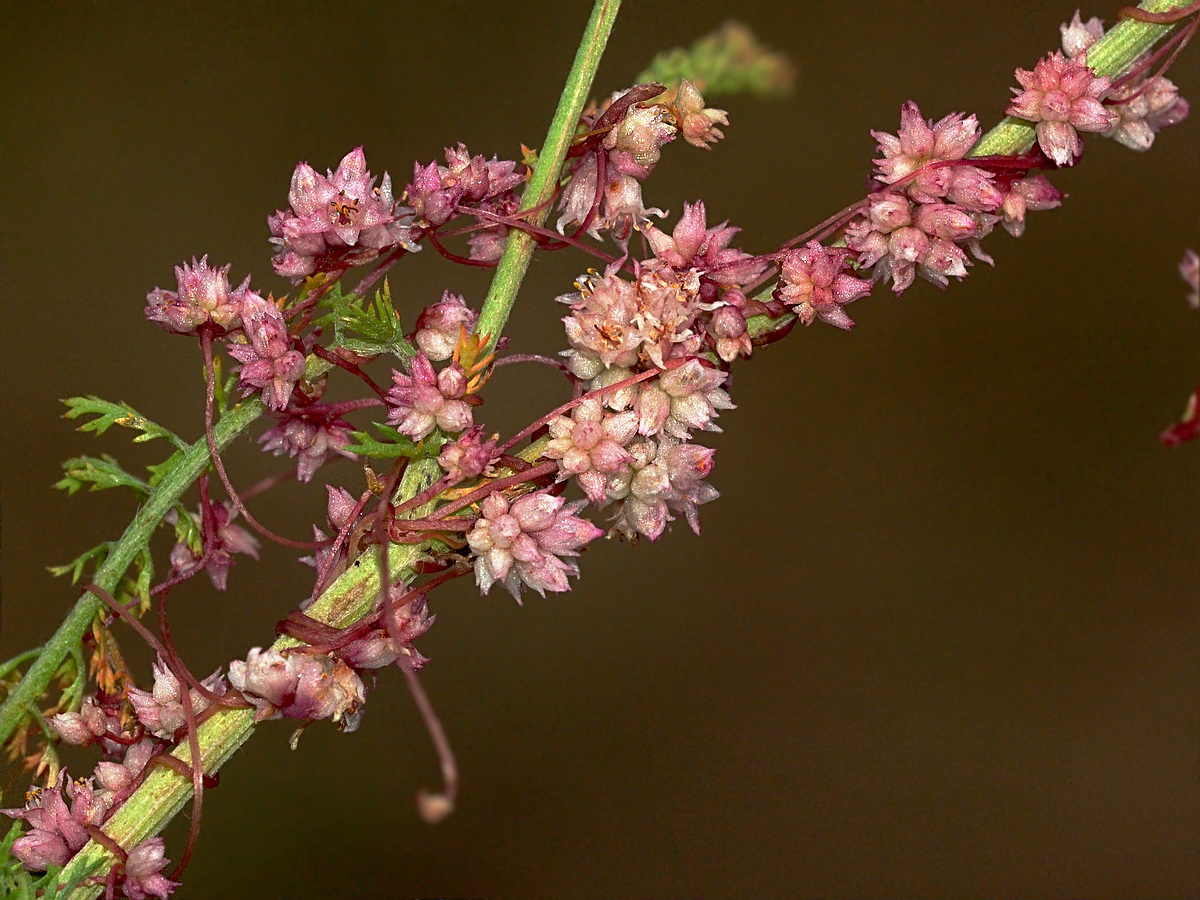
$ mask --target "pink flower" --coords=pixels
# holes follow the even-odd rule
[[[234,563],[233,554],[244,554],[258,559],[258,540],[240,526],[232,524],[237,512],[230,502],[209,503],[209,513],[212,517],[212,539],[196,553],[185,541],[177,542],[169,557],[176,573],[189,572],[201,559],[216,590],[225,590],[229,571]],[[209,539],[202,534],[202,541]],[[174,521],[174,517],[169,517],[167,521]]]
[[[29,831],[13,843],[12,853],[29,871],[43,871],[51,865],[63,865],[90,840],[88,827],[102,824],[109,810],[108,800],[95,793],[91,779],[68,782],[65,768],[53,786],[32,789],[27,795],[25,807],[17,809],[2,809],[0,813],[15,819],[23,819],[31,826]],[[70,806],[64,798],[64,787]]]
[[[766,270],[768,263],[737,248],[729,248],[728,244],[741,229],[723,223],[710,229],[706,227],[706,209],[702,200],[693,204],[685,203],[683,213],[670,236],[653,225],[645,225],[642,230],[657,259],[675,269],[682,270],[693,268],[707,280],[722,285],[743,285],[755,280]]]
[[[297,459],[297,481],[307,483],[322,464],[335,454],[354,460],[355,454],[344,449],[350,442],[350,429],[347,423],[325,406],[314,405],[290,412],[284,411],[281,423],[265,432],[259,439],[262,449],[276,456],[283,454]]]
[[[637,174],[640,179],[646,177],[659,160],[662,147],[676,138],[679,130],[673,122],[666,107],[656,104],[645,106],[634,104],[627,108],[623,117],[605,136],[602,143],[605,149],[627,154],[640,169]],[[619,165],[619,156],[613,156],[613,160]]]
[[[144,841],[129,851],[124,867],[124,879],[122,887],[129,900],[147,900],[151,897],[165,900],[181,885],[160,874],[169,862],[165,856],[165,845],[162,837],[154,837]]]
[[[559,482],[574,475],[590,500],[597,504],[603,501],[607,475],[626,465],[633,457],[623,448],[637,432],[637,417],[633,412],[615,413],[605,409],[599,398],[587,398],[571,411],[570,417],[562,415],[551,421],[548,426],[551,439],[544,452],[545,457],[559,461]]]
[[[212,322],[221,334],[240,325],[242,302],[247,293],[249,275],[237,289],[230,290],[228,276],[231,265],[215,268],[209,268],[206,255],[197,262],[194,257],[190,266],[186,262],[175,268],[179,291],[171,292],[157,288],[147,295],[148,304],[144,313],[148,320],[156,322],[167,331],[182,334],[196,334],[201,326]]]
[[[478,317],[478,312],[467,306],[463,297],[446,290],[440,301],[423,309],[416,320],[415,342],[421,351],[431,361],[443,361],[451,358],[463,331],[471,332]]]
[[[822,247],[817,241],[810,241],[804,248],[791,251],[782,259],[780,279],[774,296],[792,308],[802,323],[808,326],[817,318],[843,329],[850,329],[854,324],[841,307],[865,296],[870,292],[871,282],[850,275],[847,260],[850,254],[847,250]]]
[[[694,532],[699,533],[698,506],[715,499],[719,493],[703,479],[712,471],[714,453],[712,449],[676,440],[666,435],[633,444],[629,449],[635,459],[630,467],[610,477],[606,495],[617,502],[614,529],[629,539],[635,539],[638,533],[656,541],[673,517],[670,511],[682,512]]]
[[[229,682],[257,708],[255,721],[264,721],[282,716],[310,721],[329,718],[347,731],[354,731],[361,718],[360,707],[364,700],[365,688],[359,676],[341,659],[319,654],[252,648],[245,661],[235,660],[229,665]]]
[[[1188,102],[1180,96],[1174,83],[1161,75],[1148,80],[1139,80],[1122,87],[1112,93],[1106,108],[1117,115],[1116,123],[1104,134],[1131,149],[1143,151],[1151,147],[1158,131],[1183,121],[1191,110]]]
[[[305,354],[291,348],[291,341],[282,314],[274,304],[251,292],[247,294],[242,306],[243,330],[249,343],[229,345],[229,354],[243,364],[240,370],[240,386],[246,396],[257,390],[262,390],[264,403],[271,409],[281,411],[286,407],[296,382],[303,376],[305,368]]]
[[[1090,18],[1086,23],[1082,21],[1080,11],[1077,9],[1071,21],[1060,26],[1062,41],[1063,52],[1069,58],[1075,57],[1088,49],[1104,35],[1103,21],[1097,17]]]
[[[915,201],[927,203],[946,198],[979,211],[993,209],[1000,204],[1000,192],[991,184],[990,174],[972,165],[929,167],[934,163],[964,159],[979,138],[980,129],[975,115],[964,118],[962,113],[953,113],[934,123],[924,120],[915,102],[907,101],[901,108],[901,125],[896,135],[872,130],[883,157],[875,160],[878,178],[885,184],[897,184]]]
[[[420,353],[411,361],[411,376],[393,370],[393,387],[386,393],[385,400],[391,408],[388,413],[388,423],[397,426],[397,430],[416,440],[424,439],[436,426],[446,433],[455,434],[468,428],[474,423],[470,405],[461,398],[466,394],[467,378],[457,363],[447,367],[439,372],[435,371],[429,359]]]
[[[526,168],[510,160],[486,159],[481,155],[472,156],[461,142],[456,148],[445,148],[446,166],[431,163],[427,166],[415,164],[413,182],[406,187],[405,195],[421,225],[437,228],[456,215],[460,206],[473,206],[499,213],[499,207],[507,207],[513,196],[513,189],[525,181]]]
[[[277,273],[295,281],[319,271],[334,271],[367,262],[398,245],[414,251],[421,231],[412,225],[412,210],[395,203],[390,178],[385,172],[379,187],[366,167],[364,151],[359,146],[343,158],[336,170],[322,176],[306,163],[300,163],[294,171],[288,197],[290,208],[275,212],[268,220],[273,242],[278,248],[273,263]]]
[[[1005,113],[1036,123],[1037,140],[1043,152],[1059,166],[1071,166],[1083,153],[1083,142],[1079,132],[1107,132],[1116,122],[1118,117],[1101,103],[1112,82],[1109,77],[1097,77],[1086,64],[1086,52],[1071,60],[1056,51],[1038,61],[1033,71],[1016,70],[1016,78],[1024,90],[1013,88],[1015,96]]]
[[[73,745],[90,745],[109,734],[120,734],[119,718],[111,717],[98,706],[94,697],[88,697],[83,700],[79,712],[68,712],[52,716],[46,721],[59,735],[65,743]]]
[[[483,441],[483,426],[475,426],[456,440],[447,442],[443,447],[438,457],[439,464],[453,483],[475,478],[482,474],[496,456],[497,441],[495,437],[487,441]]]
[[[172,739],[178,730],[186,725],[180,682],[160,656],[153,664],[154,680],[152,692],[131,687],[127,689],[127,696],[134,709],[139,722],[153,735],[166,739]],[[226,688],[224,675],[218,670],[200,683],[212,693],[223,695]],[[191,688],[190,695],[193,713],[197,715],[212,705],[210,700]]]
[[[423,594],[404,604],[397,603],[392,613],[394,617],[391,630],[383,626],[352,642],[339,650],[338,655],[348,665],[358,670],[379,668],[393,664],[403,654],[414,668],[421,668],[428,660],[413,647],[413,642],[427,631],[437,617],[428,615],[426,599]],[[396,635],[397,641],[391,639],[392,632]]]
[[[569,557],[578,556],[578,548],[604,534],[603,530],[575,514],[585,501],[567,504],[565,499],[542,490],[511,501],[498,493],[490,494],[481,504],[482,515],[466,538],[475,558],[474,567],[477,581],[482,593],[487,593],[496,582],[501,582],[520,603],[523,587],[527,586],[544,596],[545,591],[561,592],[569,589],[568,576],[579,574],[577,565]]]
[[[892,280],[894,293],[899,294],[911,286],[917,274],[940,287],[945,287],[949,277],[964,278],[970,261],[958,244],[967,244],[978,258],[989,261],[978,248],[978,241],[997,220],[997,216],[974,213],[953,204],[935,203],[915,204],[903,195],[889,191],[872,196],[866,217],[853,220],[846,227],[847,246],[857,254],[860,268],[874,267],[874,277],[879,280]]]
[[[1005,229],[1015,237],[1020,237],[1024,231],[1026,210],[1041,211],[1059,206],[1064,194],[1056,188],[1043,175],[1029,175],[1012,182],[1005,194],[1001,209]]]
[[[675,102],[675,108],[679,118],[679,129],[685,140],[690,144],[702,149],[709,149],[709,145],[723,138],[723,132],[715,126],[719,125],[729,125],[727,111],[719,109],[706,108],[704,98],[692,82],[684,78],[680,83]]]

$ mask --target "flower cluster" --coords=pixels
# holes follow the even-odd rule
[[[1040,176],[1030,176],[1022,169],[1003,168],[996,172],[973,164],[966,158],[981,134],[976,117],[953,113],[935,122],[924,120],[917,105],[910,101],[902,106],[900,127],[896,135],[873,131],[882,156],[874,161],[878,189],[867,199],[865,214],[852,220],[845,228],[846,246],[857,255],[854,264],[860,270],[870,270],[876,280],[889,281],[898,295],[912,285],[917,275],[943,288],[950,278],[964,278],[972,257],[990,263],[992,259],[981,250],[980,241],[1001,221],[1012,230],[1022,228],[1027,209],[1046,209],[1059,204],[1062,195]],[[819,296],[828,315],[798,309],[802,319],[810,322],[814,315],[845,328],[850,322],[843,312],[833,313],[831,304],[840,305],[835,288],[837,274],[830,276],[835,261],[824,259],[825,294]],[[785,271],[781,277],[781,299],[786,299],[793,278]],[[855,298],[862,296],[860,287],[843,280],[841,286]],[[799,282],[801,298],[808,292],[806,272]],[[805,249],[815,255],[811,244]]]
[[[397,426],[397,430],[417,441],[430,434],[436,427],[447,433],[458,434],[473,425],[472,409],[464,398],[468,385],[467,376],[457,364],[451,364],[436,372],[429,359],[422,354],[418,354],[411,363],[411,375],[393,370],[393,387],[387,393],[385,401],[389,407],[388,422]]]
[[[543,595],[546,590],[560,592],[568,589],[568,575],[578,575],[578,568],[571,558],[577,555],[578,548],[602,535],[603,531],[575,514],[582,505],[582,500],[571,503],[546,491],[539,491],[510,501],[500,493],[489,495],[481,504],[481,515],[467,536],[468,543],[475,556],[474,569],[480,588],[485,594],[496,581],[502,583],[519,602],[525,585]]]
[[[245,661],[235,660],[229,665],[229,681],[256,709],[255,720],[260,721],[282,717],[306,720],[330,719],[347,731],[355,731],[361,718],[361,708],[366,693],[363,682],[354,669],[337,656],[252,648]]]
[[[197,566],[202,566],[217,590],[226,590],[229,569],[234,565],[234,554],[248,555],[257,560],[259,542],[254,536],[233,521],[237,514],[232,504],[227,502],[215,503],[204,504],[199,517],[202,523],[199,547],[194,547],[185,540],[179,540],[172,549],[170,558],[174,571],[178,574],[193,575]],[[172,511],[168,520],[172,522],[176,520],[177,513]]]
[[[577,282],[578,291],[558,298],[572,309],[564,321],[569,348],[561,354],[584,395],[570,413],[548,421],[550,437],[544,456],[557,461],[559,481],[574,477],[592,505],[611,508],[613,529],[624,537],[658,539],[675,513],[681,513],[694,530],[699,530],[697,506],[715,498],[718,492],[703,480],[712,470],[713,450],[690,442],[695,431],[717,431],[716,417],[734,406],[725,388],[729,363],[753,350],[745,317],[768,309],[746,297],[743,289],[763,275],[771,263],[730,245],[738,230],[725,223],[709,228],[703,203],[685,204],[682,216],[670,235],[650,224],[641,227],[654,256],[632,264],[632,280],[613,267],[603,277],[585,276]]]
[[[29,871],[44,871],[52,866],[63,866],[91,840],[93,830],[101,828],[132,789],[154,754],[162,751],[162,743],[146,739],[130,742],[117,732],[105,732],[114,738],[122,738],[121,742],[105,741],[112,754],[125,756],[121,763],[106,759],[98,764],[93,778],[70,780],[65,769],[61,770],[56,781],[44,788],[30,789],[24,807],[0,810],[0,814],[25,821],[29,827],[12,845],[11,854]],[[130,850],[117,880],[130,900],[144,900],[151,897],[165,900],[181,885],[162,874],[169,861],[161,838],[149,838]],[[67,740],[76,735],[78,723],[59,716],[50,722]],[[97,707],[92,703],[86,717],[91,720]]]
[[[1179,95],[1177,86],[1163,75],[1147,77],[1139,72],[1145,67],[1137,63],[1133,68],[1138,74],[1115,81],[1104,100],[1107,112],[1116,117],[1102,134],[1134,150],[1144,151],[1151,147],[1158,131],[1185,120],[1189,110],[1189,103]],[[1087,50],[1104,35],[1103,22],[1095,16],[1084,23],[1077,10],[1072,21],[1061,26],[1063,52],[1067,58],[1086,57]]]
[[[415,163],[413,180],[406,188],[404,196],[413,209],[417,225],[426,230],[435,230],[460,213],[468,210],[503,217],[511,215],[519,207],[519,199],[514,189],[524,182],[528,172],[525,167],[511,160],[486,159],[481,155],[472,156],[461,142],[454,148],[445,148],[446,166],[432,162],[425,166]],[[471,260],[492,261],[499,259],[508,229],[502,223],[480,226],[468,239]]]
[[[595,237],[608,230],[618,242],[626,242],[632,230],[646,226],[651,215],[664,217],[664,210],[644,205],[641,182],[650,175],[661,156],[661,148],[682,134],[689,143],[704,149],[724,135],[716,126],[729,124],[724,110],[707,108],[695,85],[684,79],[674,93],[665,95],[661,84],[640,85],[612,96],[604,107],[584,116],[581,125],[593,138],[576,148],[577,156],[559,204],[561,213],[556,226],[561,233],[571,223]]]
[[[289,207],[272,215],[268,221],[272,243],[277,247],[273,263],[276,273],[296,281],[318,272],[335,272],[366,263],[395,248],[416,250],[420,230],[413,225],[413,210],[395,202],[389,174],[385,173],[378,186],[367,168],[363,149],[359,146],[344,157],[336,169],[323,176],[305,162],[298,164],[293,174],[288,197]]]
[[[149,294],[145,315],[148,320],[155,322],[169,332],[196,335],[203,326],[213,326],[219,335],[241,325],[242,306],[248,296],[249,276],[235,290],[230,290],[228,275],[231,265],[218,268],[209,268],[206,255],[197,262],[194,257],[190,266],[186,262],[175,268],[178,290],[174,292],[157,288]]]

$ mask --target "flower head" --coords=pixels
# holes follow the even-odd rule
[[[422,310],[416,321],[415,342],[423,354],[431,361],[443,361],[451,358],[463,331],[471,332],[478,317],[478,312],[469,307],[462,296],[445,290],[440,301]]]
[[[484,473],[487,467],[496,456],[497,440],[495,436],[484,442],[482,426],[475,426],[455,440],[447,442],[439,453],[438,462],[453,484],[475,478]]]
[[[284,717],[308,720],[331,719],[348,731],[355,730],[361,717],[359,709],[364,700],[365,688],[359,676],[341,659],[322,654],[287,652],[271,649],[252,648],[245,661],[235,660],[229,665],[229,682],[257,708],[255,721]]]
[[[424,354],[419,354],[411,361],[411,375],[393,370],[393,386],[386,394],[385,401],[389,406],[388,423],[397,426],[397,430],[416,440],[422,439],[437,427],[452,435],[469,428],[474,423],[470,405],[462,399],[466,392],[467,376],[456,363],[437,372]]]
[[[294,172],[288,197],[289,209],[275,212],[269,219],[271,241],[278,248],[273,262],[276,272],[295,281],[319,271],[333,271],[364,263],[397,246],[416,251],[420,230],[412,225],[412,210],[395,203],[390,177],[385,173],[379,185],[367,169],[362,148],[358,147],[343,158],[336,169],[322,176],[307,163],[299,163]]]
[[[731,240],[741,230],[724,222],[712,228],[706,228],[706,209],[702,200],[692,204],[684,202],[683,214],[670,235],[652,225],[643,226],[642,232],[658,260],[677,270],[694,269],[708,280],[716,284],[741,285],[755,280],[766,270],[767,263],[737,248],[728,247]]]
[[[484,594],[497,582],[501,582],[519,602],[523,587],[527,586],[544,596],[545,591],[561,592],[569,589],[568,576],[578,574],[578,567],[569,557],[578,556],[578,548],[604,534],[603,530],[575,514],[583,504],[583,500],[567,504],[565,498],[540,490],[511,501],[498,493],[490,494],[481,504],[482,515],[466,538],[475,558],[474,568],[478,585]]]
[[[177,292],[165,291],[158,287],[147,296],[148,303],[144,316],[170,332],[182,334],[196,334],[201,326],[211,323],[222,333],[237,327],[241,320],[242,305],[250,280],[248,276],[238,288],[230,290],[228,275],[231,265],[210,269],[206,255],[197,262],[194,257],[190,266],[186,262],[175,268],[178,288]]]
[[[134,709],[139,721],[151,734],[166,739],[172,739],[178,730],[186,725],[187,719],[182,701],[182,689],[178,679],[160,656],[153,664],[154,682],[151,692],[131,687],[127,689],[127,696]],[[220,695],[224,694],[227,686],[224,677],[219,670],[200,683],[211,692]],[[193,689],[189,692],[193,714],[198,714],[212,705],[209,699]]]
[[[1107,109],[1116,114],[1117,118],[1111,129],[1104,133],[1130,149],[1144,151],[1151,147],[1158,131],[1183,121],[1191,110],[1187,100],[1181,97],[1175,84],[1161,75],[1148,80],[1139,80],[1119,88],[1110,95]]]
[[[313,405],[293,412],[284,411],[279,424],[265,432],[259,439],[262,449],[276,456],[283,454],[297,459],[297,480],[302,483],[310,481],[316,470],[335,453],[353,460],[355,454],[344,449],[350,442],[350,427],[340,416],[331,413],[329,407]]]
[[[559,481],[575,476],[590,500],[597,504],[604,500],[606,476],[627,464],[632,458],[623,446],[637,433],[637,416],[633,412],[615,413],[605,409],[601,401],[593,397],[584,400],[572,410],[570,416],[562,415],[551,421],[548,426],[551,439],[545,450],[545,456],[559,461]]]
[[[680,441],[666,435],[632,444],[629,449],[634,458],[632,465],[610,477],[606,495],[617,502],[613,528],[630,540],[641,534],[653,541],[659,538],[672,518],[671,510],[682,512],[693,530],[699,534],[698,506],[717,498],[718,492],[704,480],[712,469],[715,450]]]
[[[101,825],[110,809],[107,800],[95,792],[91,779],[68,781],[65,768],[54,785],[30,790],[24,808],[0,810],[0,814],[26,821],[31,829],[13,844],[12,853],[28,871],[43,871],[51,865],[63,865],[90,840],[88,827]]]
[[[144,841],[129,851],[124,867],[124,879],[122,887],[129,900],[147,900],[151,897],[166,900],[179,887],[180,883],[172,881],[161,873],[169,862],[165,855],[165,845],[162,837],[153,837]]]
[[[808,326],[817,318],[843,329],[850,329],[854,323],[844,311],[843,306],[865,296],[870,292],[871,282],[850,275],[847,259],[850,255],[846,250],[822,247],[817,241],[810,241],[804,248],[791,251],[782,259],[780,280],[774,296],[792,308],[801,322]]]
[[[243,303],[243,330],[249,343],[229,345],[229,354],[242,363],[240,371],[240,385],[245,395],[261,389],[267,408],[279,411],[286,407],[296,383],[303,376],[305,368],[305,355],[292,347],[286,324],[277,306],[255,293],[248,293]]]
[[[1083,142],[1079,132],[1106,132],[1117,122],[1117,115],[1101,103],[1112,82],[1109,77],[1097,77],[1086,64],[1086,52],[1070,60],[1056,51],[1040,60],[1032,71],[1016,69],[1016,77],[1022,89],[1013,88],[1015,98],[1006,109],[1006,113],[1035,123],[1038,143],[1043,152],[1059,166],[1071,166],[1083,153]]]
[[[229,571],[234,563],[233,555],[241,553],[258,559],[258,540],[242,527],[233,523],[237,511],[230,502],[208,504],[207,509],[212,518],[211,528],[205,528],[202,534],[203,546],[198,554],[186,542],[181,541],[176,544],[170,555],[172,566],[177,573],[189,572],[201,560],[216,590],[225,590]]]
[[[1060,25],[1063,53],[1069,58],[1075,57],[1088,49],[1104,35],[1103,21],[1097,17],[1092,17],[1086,22],[1082,21],[1080,11],[1076,10],[1071,22]]]
[[[675,109],[678,114],[680,132],[688,143],[702,149],[709,149],[709,145],[723,138],[723,133],[716,125],[729,125],[726,110],[706,108],[704,99],[695,84],[685,78],[681,80],[675,101]]]

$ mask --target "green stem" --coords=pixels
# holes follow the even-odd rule
[[[147,543],[170,509],[205,470],[210,462],[207,442],[203,438],[191,445],[138,511],[120,539],[110,550],[92,579],[102,589],[112,593],[137,554]],[[103,603],[94,595],[88,592],[80,598],[54,634],[43,646],[37,659],[10,692],[0,710],[0,744],[6,741],[43,694],[64,659],[71,655],[90,626]],[[214,428],[217,446],[223,449],[263,413],[263,405],[257,398],[243,403],[226,414]]]
[[[609,35],[614,24],[621,0],[595,0],[591,16],[585,28],[575,59],[522,201],[520,212],[541,207],[527,218],[531,224],[540,225],[546,220],[559,176]],[[504,253],[500,261],[474,330],[476,334],[487,336],[487,350],[494,349],[501,335],[534,252],[536,241],[523,230],[513,228],[508,235]]]
[[[106,835],[127,851],[161,831],[192,797],[193,780],[164,765],[156,768],[102,827]],[[372,611],[381,587],[378,547],[360,556],[305,612],[311,617],[339,629],[349,627]],[[202,771],[211,775],[253,734],[256,726],[253,708],[229,708],[218,711],[197,729]],[[85,871],[105,871],[114,863],[109,850],[93,841],[73,857],[60,875],[64,882]],[[399,500],[414,497],[442,475],[436,460],[425,459],[411,462],[400,485]],[[427,548],[422,544],[394,544],[389,547],[389,571],[392,578],[403,577],[407,584],[414,577],[412,568]],[[102,893],[103,884],[84,885],[71,892],[64,900],[87,900]],[[172,753],[190,767],[191,752],[186,739]],[[435,508],[435,500],[411,512],[411,519],[426,516]],[[271,646],[283,650],[301,643],[284,635]]]

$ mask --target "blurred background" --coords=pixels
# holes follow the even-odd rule
[[[1200,245],[1200,133],[1194,120],[1163,133],[1149,155],[1093,140],[1080,167],[1053,178],[1070,196],[1062,209],[1033,216],[1021,242],[998,232],[986,245],[998,263],[943,292],[921,282],[900,300],[883,290],[853,306],[853,334],[818,324],[738,366],[712,480],[723,496],[703,509],[701,538],[679,523],[655,545],[594,545],[573,593],[516,604],[499,590],[482,599],[465,578],[432,599],[438,622],[418,646],[433,660],[422,676],[457,750],[463,780],[459,811],[435,828],[416,817],[414,792],[439,785],[436,760],[398,675],[385,671],[357,734],[315,726],[290,753],[288,723],[270,723],[223,769],[181,897],[437,896],[514,897],[1193,897],[1200,891],[1200,687],[1196,501],[1200,445],[1167,450],[1156,441],[1195,385],[1200,320],[1175,269],[1185,247]],[[76,595],[45,569],[121,532],[134,508],[131,496],[53,492],[63,458],[110,452],[131,468],[161,459],[163,447],[75,433],[57,400],[86,392],[125,402],[192,439],[201,433],[202,368],[196,347],[143,322],[145,293],[174,285],[172,266],[201,253],[263,290],[288,290],[271,272],[265,217],[282,204],[297,160],[325,169],[361,143],[374,173],[388,169],[399,187],[450,143],[511,158],[540,143],[590,6],[580,3],[38,3],[7,8],[4,218],[3,658],[47,638]],[[1075,3],[710,3],[629,1],[622,11],[595,92],[625,88],[658,50],[690,43],[734,15],[800,67],[796,94],[781,104],[730,97],[728,138],[706,154],[677,141],[646,185],[646,201],[678,216],[683,200],[705,199],[711,220],[743,225],[742,245],[763,253],[859,197],[875,148],[868,129],[896,130],[901,102],[911,97],[930,118],[965,109],[988,126],[1001,117],[1016,68],[1053,49]],[[174,593],[173,631],[193,669],[200,674],[271,640],[273,623],[309,591],[310,570],[270,547],[259,564],[239,562],[223,596],[198,581]],[[512,351],[552,353],[566,345],[553,301],[591,261],[558,253],[535,263],[511,326]],[[563,385],[550,369],[515,367],[498,372],[476,417],[508,432],[562,400]],[[450,288],[479,304],[488,274],[448,264],[430,250],[391,272],[392,291],[406,317]],[[322,477],[360,489],[362,471],[347,463],[323,469],[308,490],[289,484],[253,507],[268,525],[301,538],[323,509]],[[234,479],[244,485],[278,469],[245,438],[228,456]],[[1196,46],[1170,74],[1191,101],[1200,99]],[[149,654],[129,635],[123,645],[148,679]],[[172,860],[183,850],[183,818],[167,835]],[[6,800],[25,785],[7,770]],[[1116,3],[1083,10],[1113,19]]]

